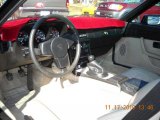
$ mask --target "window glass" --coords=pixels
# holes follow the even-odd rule
[[[151,17],[148,18],[149,21],[147,21],[151,24],[157,24],[158,23],[159,25],[159,22],[156,21],[159,20],[159,17],[156,17],[160,15],[160,3],[157,3],[157,4],[144,12],[133,22],[141,22],[146,15]]]
[[[51,14],[60,14],[66,16],[88,16],[105,17],[114,18],[118,19],[127,13],[128,13],[137,6],[145,0],[28,0],[21,6],[20,6],[18,10],[14,13],[10,19],[18,19],[24,17],[43,16]]]
[[[124,3],[139,3],[143,2],[143,0],[124,0]]]

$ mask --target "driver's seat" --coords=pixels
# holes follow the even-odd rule
[[[158,80],[155,80],[151,82],[138,91],[133,97],[129,103],[129,105],[133,105],[135,106],[149,93],[156,85],[160,83],[160,79],[156,79]],[[131,109],[126,110],[122,109],[123,110],[114,110],[108,114],[106,114],[98,118],[98,120],[126,120],[128,119],[124,119],[127,115],[130,111],[131,113]],[[159,112],[154,115],[148,120],[159,120],[160,118],[160,109]],[[152,105],[152,99],[151,97],[151,100],[149,101],[151,104],[149,105]],[[137,119],[135,120],[142,120],[138,118],[140,116],[137,116]],[[145,111],[149,110],[147,111],[150,112],[150,109],[144,108],[148,110]],[[153,108],[154,110],[154,107],[160,107],[158,106],[154,106]],[[157,97],[159,95],[158,93]],[[142,106],[144,106],[143,103]]]

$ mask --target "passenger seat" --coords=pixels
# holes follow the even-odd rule
[[[141,89],[149,83],[156,80],[160,78],[160,76],[157,74],[150,71],[146,70],[142,68],[132,68],[130,69],[125,72],[121,73],[123,74],[118,75],[123,78],[124,77],[125,77],[125,81],[122,81],[124,80],[117,82],[120,84],[118,84],[121,90],[122,91],[129,94],[133,96],[134,95]],[[126,78],[127,76],[127,80]]]
[[[132,98],[128,104],[126,105],[132,105],[136,106],[152,89],[160,82],[160,76],[150,71],[140,68],[133,68],[121,74],[129,78],[130,79],[134,78],[142,80],[148,82],[148,84],[147,84],[142,88],[138,91],[136,93]],[[132,109],[126,110],[121,109],[117,110],[114,110],[109,113],[106,114],[98,118],[97,120],[120,120],[124,119],[124,118],[131,110]],[[160,112],[160,111],[154,115],[149,119],[151,120],[159,120]]]

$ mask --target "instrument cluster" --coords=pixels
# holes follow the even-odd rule
[[[50,39],[51,38],[55,38],[59,36],[60,34],[60,32],[56,29],[58,28],[52,27],[48,28],[47,30],[45,29],[38,29],[35,34],[34,41],[34,46],[37,47],[38,47],[39,43],[41,43]],[[17,43],[18,45],[28,47],[29,45],[30,30],[24,29],[20,31],[18,36],[17,39]]]

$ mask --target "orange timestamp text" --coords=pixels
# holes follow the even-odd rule
[[[106,105],[106,110],[154,110],[154,105]]]

